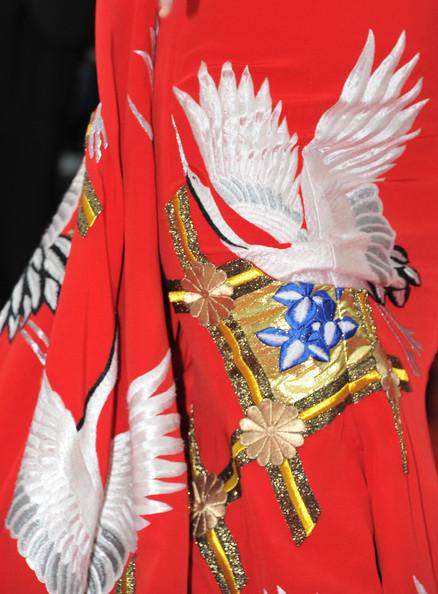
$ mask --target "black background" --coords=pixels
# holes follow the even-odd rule
[[[97,102],[93,47],[94,37],[94,0],[1,0],[0,13],[0,72],[1,80],[0,105],[0,186],[1,198],[0,221],[0,308],[5,302],[37,244],[68,184],[81,157],[84,135],[88,119]]]

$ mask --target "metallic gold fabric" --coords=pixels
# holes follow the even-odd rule
[[[94,224],[97,218],[102,212],[103,208],[95,192],[90,180],[86,173],[85,176],[83,190],[80,200],[78,212],[77,226],[81,237],[85,237],[89,230]]]
[[[246,584],[247,580],[240,558],[237,545],[225,522],[225,518],[219,519],[214,529],[208,529],[205,535],[199,536],[195,539],[200,552],[215,578],[223,594],[239,594],[241,590]],[[194,419],[192,415],[189,431],[189,445],[192,477],[196,477],[200,474],[208,474],[202,464],[199,448],[195,434]],[[229,494],[237,485],[225,485],[225,491]],[[240,479],[236,465],[234,468],[238,484]],[[218,479],[225,481],[223,472]],[[236,455],[238,455],[239,448],[236,448]],[[226,503],[230,503],[230,497]]]
[[[228,283],[233,286],[234,307],[228,318],[207,328],[223,358],[226,371],[245,415],[248,408],[268,398],[295,405],[299,412],[299,418],[305,422],[305,438],[322,429],[335,419],[349,404],[355,404],[368,395],[382,389],[374,353],[378,341],[367,291],[345,288],[340,292],[330,285],[316,286],[315,290],[325,291],[336,304],[336,318],[352,318],[358,325],[357,332],[347,340],[343,339],[330,351],[330,361],[324,363],[311,358],[284,372],[279,369],[278,350],[268,346],[258,339],[257,332],[271,326],[288,331],[289,326],[285,318],[287,307],[273,298],[283,283],[267,276],[248,262],[237,259],[229,262],[219,268],[226,273]],[[266,468],[276,497],[295,543],[299,546],[311,534],[320,515],[319,508],[298,454],[278,466],[268,464]],[[170,229],[175,249],[183,268],[190,268],[194,263],[207,261],[199,246],[196,232],[191,221],[187,189],[184,185],[167,205]],[[229,504],[241,496],[240,468],[251,461],[239,441],[239,430],[233,436],[230,462],[221,475]],[[179,281],[169,281],[169,298],[178,313],[188,311],[187,299]],[[408,377],[400,362],[394,360],[394,371],[399,378],[403,389],[408,389]],[[397,435],[402,439],[402,423],[393,407]],[[219,564],[220,551],[217,547],[215,557],[224,577],[224,563]],[[406,448],[402,449],[404,469]],[[210,536],[210,550],[214,538]],[[197,457],[195,448],[195,466]]]
[[[134,557],[127,565],[121,577],[117,582],[115,590],[116,594],[135,594],[136,590],[136,562]]]

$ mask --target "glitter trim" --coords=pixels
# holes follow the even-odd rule
[[[404,474],[408,474],[409,470],[407,451],[404,435],[403,425],[400,406],[399,402],[392,398],[388,397],[389,404],[390,404],[394,420],[394,423],[400,449],[402,465],[402,469]]]
[[[241,562],[237,545],[223,518],[220,518],[214,529],[208,530],[206,534],[195,538],[198,547],[202,556],[209,567],[218,584],[222,594],[240,594],[241,589],[245,587],[247,578]],[[208,474],[202,464],[199,448],[195,434],[194,419],[192,414],[189,430],[189,443],[191,470],[194,477],[200,474]],[[236,466],[237,481],[240,482],[240,477]],[[226,505],[233,500],[228,495]],[[223,473],[218,478],[224,482]]]
[[[124,571],[121,577],[117,582],[115,592],[115,594],[135,594],[136,590],[136,560],[134,556],[126,566]]]
[[[85,173],[83,189],[80,199],[78,213],[77,225],[81,237],[85,237],[90,229],[95,223],[97,218],[103,210],[103,208],[95,192],[91,182],[87,174]]]

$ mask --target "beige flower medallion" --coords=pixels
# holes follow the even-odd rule
[[[196,537],[204,536],[208,530],[215,528],[219,519],[223,518],[225,514],[227,496],[224,490],[224,483],[213,474],[198,474],[192,483],[192,521],[193,535]]]
[[[240,421],[240,428],[242,432],[240,439],[241,444],[246,446],[246,452],[249,458],[256,459],[261,466],[265,466],[269,463],[279,466],[285,459],[291,459],[296,453],[296,449],[304,443],[303,433],[305,429],[305,424],[298,416],[298,411],[295,406],[268,399],[263,399],[260,404],[249,407],[245,418]]]
[[[382,388],[386,393],[388,397],[394,400],[398,400],[400,397],[400,380],[396,373],[395,373],[391,362],[384,352],[380,344],[378,344],[374,352],[374,356],[377,370],[380,375],[380,380]]]
[[[233,289],[227,282],[227,276],[225,272],[216,268],[212,263],[201,264],[196,262],[191,268],[186,270],[185,275],[181,282],[182,289],[186,292],[185,300],[189,305],[191,315],[198,319],[203,326],[207,326],[209,324],[216,325],[222,320],[227,318],[233,306],[233,298],[232,300]]]

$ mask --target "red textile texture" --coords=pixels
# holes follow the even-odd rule
[[[175,382],[177,395],[158,415],[145,416],[139,429],[146,458],[152,451],[168,463],[188,462],[189,472],[161,465],[156,483],[186,483],[190,488],[148,489],[141,495],[170,507],[158,513],[131,508],[132,517],[143,517],[151,524],[141,528],[123,563],[136,559],[117,587],[106,582],[101,590],[147,594],[220,593],[267,594],[438,594],[438,488],[425,411],[425,393],[429,370],[438,348],[438,252],[436,237],[438,178],[438,5],[432,0],[353,3],[348,1],[300,3],[251,1],[176,0],[171,15],[159,23],[159,34],[155,34],[156,4],[149,0],[97,1],[97,63],[101,106],[94,116],[85,156],[87,176],[100,205],[97,215],[83,197],[61,233],[73,240],[58,301],[52,311],[46,301],[33,312],[11,339],[7,323],[0,336],[0,427],[3,443],[1,450],[0,531],[1,582],[5,593],[64,593],[58,567],[53,584],[41,582],[17,550],[17,541],[5,526],[39,396],[43,371],[80,432],[95,387],[108,365],[114,343],[118,343],[118,374],[97,421],[96,448],[101,483],[111,476],[115,438],[137,426],[129,408],[133,382],[159,366],[171,346],[173,363],[154,389],[150,403]],[[391,400],[384,385],[339,410],[319,430],[310,430],[297,450],[304,475],[294,475],[298,485],[307,483],[316,506],[308,505],[314,527],[301,539],[288,524],[269,470],[251,459],[234,470],[230,465],[231,444],[248,410],[241,395],[250,388],[226,357],[230,346],[216,339],[225,326],[203,324],[188,302],[169,304],[168,289],[178,301],[188,269],[211,262],[216,270],[240,259],[214,229],[191,188],[180,191],[187,183],[172,122],[173,115],[191,169],[210,190],[226,222],[248,243],[276,246],[279,242],[228,205],[214,186],[189,121],[173,91],[175,86],[199,102],[198,70],[203,61],[217,86],[224,63],[230,61],[238,82],[248,64],[256,92],[267,77],[273,106],[280,100],[291,132],[298,132],[300,150],[312,140],[320,116],[337,102],[343,86],[365,44],[370,28],[376,40],[375,67],[389,54],[402,31],[406,29],[406,47],[400,66],[419,51],[421,57],[405,88],[409,89],[420,76],[425,79],[419,99],[429,98],[412,128],[421,132],[395,160],[397,166],[376,181],[386,217],[421,278],[421,287],[413,287],[406,305],[397,309],[388,298],[385,306],[422,344],[416,376],[398,340],[373,299],[368,297],[379,343],[402,375],[400,403]],[[238,488],[227,492],[226,510],[219,502],[217,523],[193,537],[188,503],[197,493],[190,480],[219,476],[220,491],[237,472]],[[247,328],[261,319],[257,332],[273,324],[271,319],[263,325],[263,308],[254,305],[264,289],[266,313],[274,303],[268,282],[255,288],[246,329],[236,286],[231,306],[254,352],[262,353],[252,369],[264,399],[268,363],[280,350],[261,346]],[[78,494],[81,477],[68,442],[60,458],[58,483],[75,476],[70,488]],[[173,442],[158,441],[156,419],[179,411],[182,424],[169,423],[162,434]],[[25,330],[47,355],[45,366],[38,360],[21,330]],[[334,286],[314,280],[338,304],[350,295],[348,287],[336,298]],[[403,471],[400,439],[395,428],[399,414],[408,468]],[[137,479],[149,480],[147,463],[142,477],[132,473],[129,493],[137,493]],[[175,212],[181,205],[191,211],[175,231]],[[67,575],[72,560],[62,557],[66,544],[56,543]],[[74,523],[74,510],[68,509],[56,522]],[[83,518],[94,495],[82,493]],[[34,327],[44,330],[49,346],[35,336]],[[121,507],[114,510],[114,525],[123,521]],[[210,540],[222,537],[222,556]],[[97,116],[102,117],[105,133],[96,132]],[[187,446],[165,449],[181,437]],[[339,341],[347,350],[354,339],[343,337]],[[49,466],[60,452],[47,452]],[[86,233],[76,222],[86,216]],[[98,535],[100,514],[90,534]],[[265,380],[253,370],[263,365]],[[60,497],[50,503],[55,516]],[[310,357],[301,365],[320,365]],[[185,232],[189,243],[178,249]],[[289,498],[284,506],[295,513]],[[293,376],[293,366],[283,373]],[[292,470],[297,459],[290,455]]]

